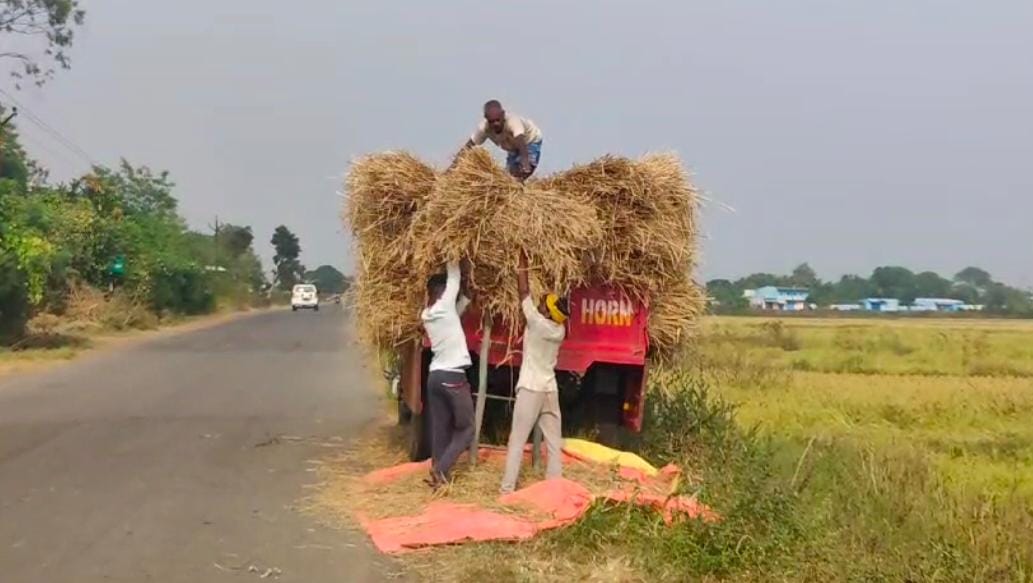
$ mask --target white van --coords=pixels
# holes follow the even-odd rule
[[[291,301],[291,307],[293,312],[299,309],[308,309],[319,310],[319,302],[317,289],[314,285],[308,284],[298,284],[293,287]]]

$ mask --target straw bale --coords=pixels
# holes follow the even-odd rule
[[[354,234],[359,265],[354,299],[364,339],[379,346],[392,346],[419,334],[419,316],[425,279],[449,261],[467,260],[472,268],[467,282],[481,309],[511,325],[520,322],[515,276],[520,249],[529,256],[533,292],[565,292],[584,284],[604,284],[619,287],[632,297],[651,306],[649,340],[657,353],[670,353],[692,335],[693,323],[703,309],[704,295],[690,277],[697,264],[697,192],[676,156],[669,154],[650,155],[638,160],[609,156],[524,185],[513,179],[485,149],[473,148],[461,154],[452,168],[440,174],[407,153],[390,153],[364,157],[354,165],[347,182],[349,193],[346,214]]]
[[[356,282],[351,291],[350,300],[355,310],[360,336],[369,345],[389,348],[419,335],[420,323],[417,316],[422,300],[422,288],[414,267],[410,235],[412,218],[431,195],[436,179],[436,171],[409,153],[388,152],[364,157],[355,161],[346,179],[347,196],[344,217],[355,237]]]
[[[439,268],[443,261],[468,260],[472,267],[468,284],[482,309],[510,324],[519,322],[519,302],[516,285],[516,273],[520,250],[528,255],[534,287],[564,293],[588,280],[582,255],[600,242],[603,234],[596,210],[588,201],[551,190],[525,187],[511,177],[484,149],[476,148],[462,153],[454,167],[440,177],[431,197],[414,219],[412,236],[416,246],[416,263],[421,272],[428,274]]]

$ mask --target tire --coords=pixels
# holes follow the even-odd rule
[[[431,457],[430,434],[430,423],[424,414],[412,414],[409,426],[409,459],[414,462],[428,459]]]
[[[317,305],[313,307],[314,311],[318,312],[319,310],[319,306]]]
[[[296,312],[298,308],[295,306],[291,306],[292,312]]]
[[[396,399],[397,405],[397,421],[398,425],[407,425],[411,423],[413,419],[413,414],[405,402],[400,398]]]

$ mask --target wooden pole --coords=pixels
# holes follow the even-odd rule
[[[491,319],[485,316],[482,328],[482,336],[480,350],[478,373],[478,388],[475,413],[474,437],[471,443],[469,455],[471,465],[476,466],[478,458],[479,445],[485,405],[487,398],[487,377],[491,339]]]

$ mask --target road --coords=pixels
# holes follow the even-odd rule
[[[305,582],[380,581],[398,574],[398,566],[378,557],[360,534],[328,530],[295,508],[315,478],[310,461],[321,457],[360,431],[380,411],[370,379],[346,325],[347,316],[340,306],[327,306],[318,313],[265,312],[199,331],[163,335],[148,341],[90,355],[57,368],[0,380],[0,580],[6,583],[111,582],[193,582],[268,580]]]

